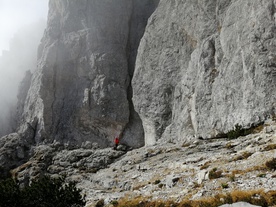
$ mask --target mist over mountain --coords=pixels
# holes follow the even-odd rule
[[[10,41],[10,48],[8,51],[4,51],[0,59],[0,115],[0,136],[2,136],[15,131],[17,126],[18,118],[16,115],[17,113],[17,100],[18,88],[25,74],[28,70],[33,72],[36,68],[37,64],[37,52],[46,24],[45,20],[41,20],[24,27],[18,30],[18,31]]]

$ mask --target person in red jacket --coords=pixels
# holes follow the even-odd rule
[[[116,151],[119,144],[119,137],[117,136],[114,141],[115,145],[114,148]]]

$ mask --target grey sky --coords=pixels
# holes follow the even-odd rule
[[[0,55],[2,54],[2,50],[9,50],[9,41],[13,36],[21,27],[37,22],[40,18],[46,19],[48,11],[48,0],[0,0]]]

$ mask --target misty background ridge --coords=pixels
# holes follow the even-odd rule
[[[17,98],[18,88],[20,83],[25,75],[26,71],[31,71],[35,70],[37,61],[37,49],[43,35],[44,30],[46,26],[46,20],[41,19],[37,21],[37,22],[21,28],[17,31],[9,43],[10,50],[4,50],[0,58],[0,78],[1,76],[0,86],[0,136],[2,136],[15,131],[16,129],[16,121],[18,120],[13,120],[11,115],[15,115],[17,110]]]
[[[48,12],[48,0],[0,0],[0,26],[1,30],[0,37],[0,57],[3,50],[9,50],[10,41],[15,34],[21,28],[27,27],[29,25],[36,22],[40,19],[46,19]]]

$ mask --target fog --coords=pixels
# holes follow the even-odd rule
[[[46,26],[46,22],[48,10],[48,0],[0,0],[0,26],[1,30],[0,35],[0,137],[8,133],[15,131],[15,121],[16,117],[10,115],[16,114],[16,108],[18,87],[25,74],[28,70],[32,71],[36,69],[37,52],[37,48],[43,35],[44,30]]]

